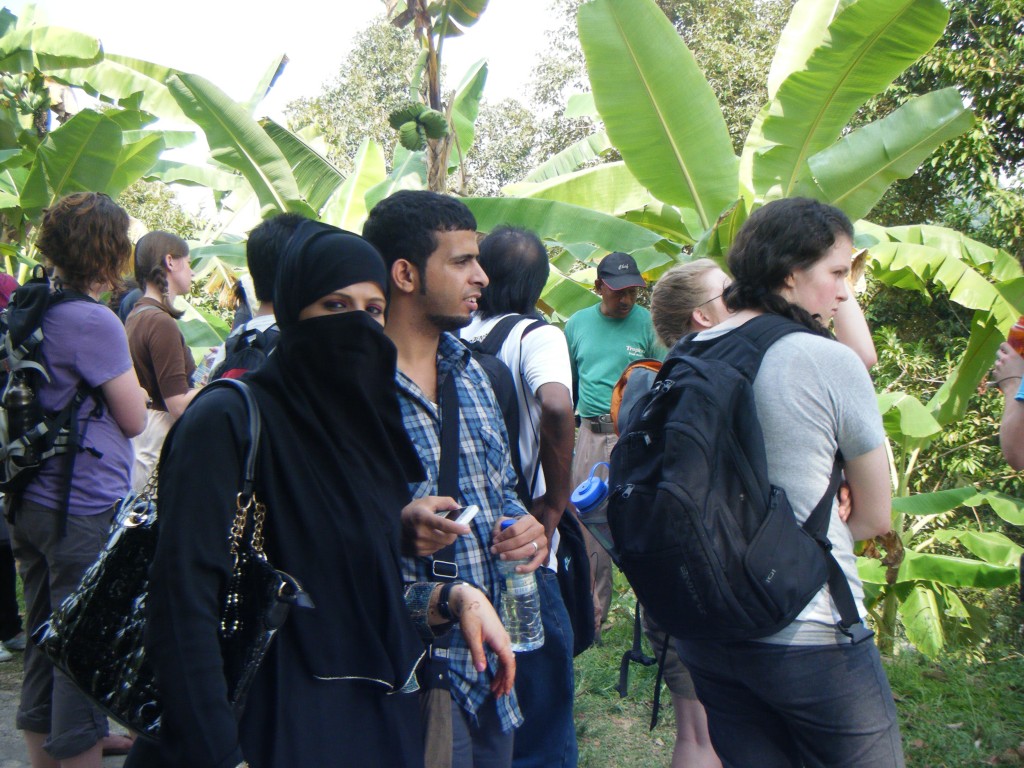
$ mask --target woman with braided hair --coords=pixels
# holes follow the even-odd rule
[[[770,484],[784,488],[798,522],[803,523],[827,491],[837,455],[841,456],[852,507],[845,520],[834,500],[826,532],[861,617],[865,614],[853,543],[886,533],[890,526],[890,486],[884,434],[868,372],[874,354],[863,318],[851,297],[847,279],[851,269],[853,226],[841,210],[813,200],[793,198],[770,202],[753,213],[739,232],[727,259],[733,280],[722,296],[731,316],[696,337],[700,340],[723,336],[763,314],[780,314],[806,327],[811,333],[788,333],[769,347],[754,380],[754,401],[764,439]],[[904,765],[894,701],[876,647],[869,635],[842,631],[838,611],[826,584],[788,627],[772,635],[743,643],[677,639],[676,645],[705,708],[712,742],[725,767],[756,765],[771,768],[803,766],[881,768]],[[838,342],[827,328],[835,318]],[[850,319],[855,312],[862,327]]]
[[[149,395],[146,429],[143,434],[133,440],[135,455],[131,485],[139,491],[145,484],[157,462],[167,432],[196,393],[191,381],[196,365],[176,321],[183,313],[173,307],[174,298],[189,293],[192,279],[188,244],[178,236],[164,231],[153,231],[140,238],[135,247],[135,276],[139,286],[144,292],[127,318],[125,325],[132,359],[140,382]]]

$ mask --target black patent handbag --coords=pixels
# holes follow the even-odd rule
[[[158,532],[156,471],[140,494],[129,496],[120,504],[107,545],[77,587],[33,634],[34,642],[90,699],[115,720],[144,737],[155,739],[159,736],[162,708],[157,684],[144,645],[150,565],[155,555]],[[226,379],[208,385],[206,389],[231,385],[244,395],[248,412],[250,440],[244,464],[245,472],[228,539],[233,568],[224,596],[219,635],[229,699],[237,717],[241,715],[248,690],[277,630],[283,625],[291,606],[312,607],[312,602],[294,578],[270,565],[263,550],[263,530],[267,509],[255,496],[255,462],[260,430],[259,410],[251,392],[242,381]]]

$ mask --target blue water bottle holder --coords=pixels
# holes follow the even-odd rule
[[[602,547],[609,552],[613,559],[617,559],[617,554],[612,539],[607,517],[607,504],[609,493],[609,488],[606,477],[611,468],[607,462],[599,462],[593,466],[588,477],[571,494],[570,500],[577,509],[580,520]],[[606,468],[605,477],[598,476],[598,470],[602,467]]]

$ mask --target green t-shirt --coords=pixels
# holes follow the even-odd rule
[[[660,358],[666,353],[657,342],[648,309],[636,304],[628,316],[622,319],[609,318],[600,313],[599,304],[577,312],[567,320],[565,330],[574,376],[578,377],[579,385],[577,411],[582,417],[593,417],[610,412],[612,389],[625,368],[635,360],[643,358]]]

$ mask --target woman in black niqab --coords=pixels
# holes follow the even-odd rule
[[[300,320],[303,310],[329,294],[355,284],[374,283],[385,296],[388,276],[380,256],[363,238],[313,221],[298,227],[281,257],[275,289],[275,313],[282,336],[263,368],[246,377],[259,405],[263,426],[257,462],[257,496],[267,505],[266,550],[271,563],[297,578],[316,605],[313,609],[293,608],[256,677],[239,724],[227,704],[217,637],[223,587],[231,571],[225,539],[233,512],[247,435],[244,406],[238,393],[221,389],[197,398],[169,436],[160,467],[161,533],[152,573],[149,645],[165,705],[159,758],[149,745],[137,745],[127,764],[233,768],[246,759],[253,768],[317,765],[412,766],[422,765],[422,742],[416,696],[406,692],[425,647],[404,603],[400,569],[399,514],[409,500],[408,481],[421,479],[423,470],[404,429],[394,383],[396,354],[379,321],[365,311],[342,311]]]

